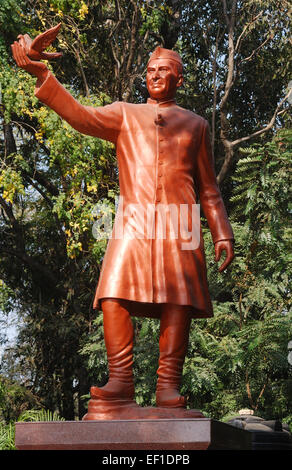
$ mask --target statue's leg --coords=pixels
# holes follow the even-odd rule
[[[108,383],[102,387],[91,387],[91,394],[94,398],[111,399],[123,399],[132,400],[134,396],[134,387],[132,367],[133,361],[133,347],[134,331],[132,322],[130,315],[123,302],[116,299],[106,299],[102,301],[102,306],[104,325],[104,336],[108,359],[109,377]]]
[[[157,371],[158,377],[156,393],[156,405],[162,407],[186,407],[186,397],[180,396],[179,391],[184,361],[188,345],[191,316],[186,306],[166,304],[162,309],[160,324],[160,334],[159,347],[160,351],[159,366]]]

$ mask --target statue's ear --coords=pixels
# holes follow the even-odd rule
[[[179,78],[177,82],[177,85],[176,85],[178,89],[181,85],[182,86],[184,79],[183,75],[181,74],[180,73]]]

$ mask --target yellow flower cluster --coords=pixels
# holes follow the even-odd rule
[[[41,130],[38,130],[35,134],[36,139],[41,143],[43,143],[43,134],[44,134],[43,130],[39,129]]]
[[[78,13],[79,19],[84,20],[86,15],[88,14],[88,7],[83,1],[81,7],[79,10],[79,15]]]
[[[24,194],[24,187],[21,178],[19,174],[13,170],[9,169],[7,172],[3,170],[0,174],[0,186],[2,190],[2,198],[7,202],[13,204],[14,197],[17,193]]]

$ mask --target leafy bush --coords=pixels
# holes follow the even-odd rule
[[[27,410],[21,414],[17,422],[36,421],[63,421],[65,418],[60,417],[58,413],[47,410],[42,409],[40,410]],[[12,422],[7,424],[0,423],[0,450],[16,450],[15,443],[15,423]]]

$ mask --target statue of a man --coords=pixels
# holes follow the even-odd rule
[[[188,344],[190,326],[192,318],[204,318],[213,316],[211,300],[208,290],[203,240],[199,218],[194,219],[193,207],[198,199],[208,223],[215,247],[215,260],[220,261],[222,251],[226,253],[225,261],[218,270],[223,271],[233,259],[233,234],[216,180],[207,120],[178,106],[175,101],[176,90],[183,84],[183,63],[178,53],[159,47],[151,54],[147,68],[147,86],[150,97],[144,105],[118,102],[102,107],[83,106],[71,96],[42,62],[30,59],[28,54],[29,42],[23,35],[11,46],[17,65],[38,78],[35,95],[79,132],[107,140],[115,143],[119,169],[120,195],[123,201],[124,218],[117,215],[113,232],[128,225],[137,236],[113,236],[109,241],[94,301],[94,308],[103,310],[105,340],[109,369],[109,382],[103,387],[91,387],[91,398],[112,401],[118,400],[134,401],[134,386],[132,369],[133,359],[133,328],[131,316],[141,315],[160,319],[159,360],[156,403],[159,407],[182,408],[186,407],[186,400],[179,392],[183,366]],[[141,214],[145,215],[148,207],[152,208],[151,229],[149,235],[149,222],[141,236]],[[198,236],[196,244],[184,244],[190,226],[195,224]],[[167,208],[163,236],[158,236],[161,207]],[[177,214],[176,224],[168,213]],[[183,234],[181,229],[186,223],[187,229]]]

